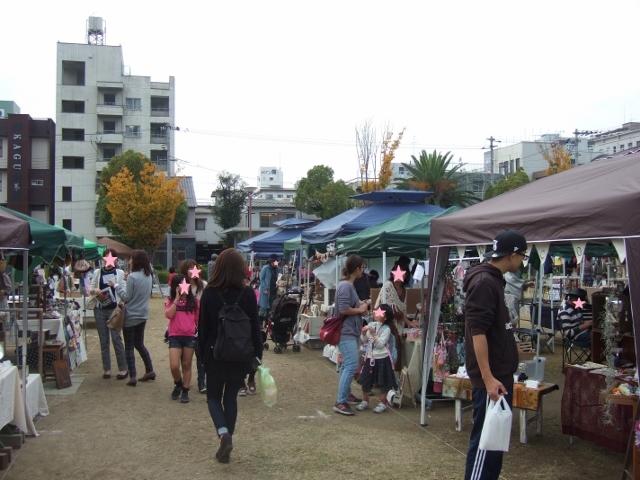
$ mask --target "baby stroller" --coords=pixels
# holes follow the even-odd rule
[[[274,349],[274,353],[278,354],[288,347],[289,343],[293,336],[294,330],[298,322],[298,315],[303,291],[298,287],[294,287],[287,291],[274,302],[267,325],[266,333],[263,333],[264,345],[264,349],[268,350],[269,346],[265,339],[270,338],[275,344]],[[293,341],[293,352],[300,352],[300,347],[297,342]]]

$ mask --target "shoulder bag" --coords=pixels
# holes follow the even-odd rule
[[[120,303],[114,310],[111,315],[107,323],[108,328],[112,329],[116,331],[121,331],[123,327],[125,316],[125,307],[124,303]]]
[[[323,325],[320,330],[319,333],[320,340],[330,345],[338,345],[340,338],[345,318],[343,315],[329,317],[323,321]]]

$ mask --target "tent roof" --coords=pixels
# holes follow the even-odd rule
[[[250,252],[252,251],[261,256],[264,256],[273,253],[282,257],[284,248],[284,242],[300,235],[301,228],[278,228],[270,230],[238,244],[237,249],[241,252]]]
[[[384,249],[398,255],[402,254],[424,258],[430,242],[431,228],[431,221],[435,218],[458,211],[460,207],[452,207],[437,213],[427,214],[414,211],[410,211],[376,225],[367,228],[361,231],[345,237],[339,237],[336,241],[336,249],[338,253],[355,253],[365,258],[378,258]]]
[[[378,203],[416,203],[425,202],[423,201],[433,193],[428,191],[411,190],[385,189],[387,190],[382,190],[355,195],[350,196],[349,198],[359,200],[372,201]]]
[[[291,227],[298,228],[308,226],[313,223],[315,223],[318,221],[306,219],[292,218],[287,219],[274,222],[272,223],[278,227],[287,228]]]
[[[108,237],[103,237],[98,239],[98,243],[102,244],[108,248],[114,249],[117,253],[118,257],[125,258],[129,258],[133,249],[130,247],[115,240]]]
[[[633,149],[538,180],[514,190],[466,208],[453,214],[432,220],[431,246],[476,245],[488,245],[495,234],[504,229],[517,229],[524,233],[528,242],[563,241],[586,239],[607,239],[640,235],[640,176],[640,149]]]
[[[306,244],[327,244],[339,237],[352,234],[400,215],[408,211],[414,211],[425,214],[432,214],[445,210],[432,204],[415,203],[376,203],[348,210],[334,217],[302,231],[302,242]]]
[[[79,252],[84,250],[84,237],[67,230],[59,226],[46,223],[19,212],[0,206],[0,210],[27,221],[30,225],[31,233],[34,241],[29,248],[29,255],[42,257],[45,262],[51,263],[56,256],[64,259],[68,250],[74,250]]]
[[[7,211],[0,210],[0,249],[28,249],[31,243],[30,226],[26,220],[13,215]]]

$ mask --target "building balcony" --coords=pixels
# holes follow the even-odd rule
[[[123,82],[113,82],[97,81],[96,84],[97,88],[100,89],[119,90],[123,90]]]
[[[119,117],[123,117],[123,105],[98,104],[96,107],[96,111],[97,115]]]
[[[96,134],[95,138],[96,144],[123,144],[123,137],[122,133],[106,133],[102,132]]]
[[[168,108],[152,108],[151,111],[151,116],[154,117],[167,117],[167,119],[170,115],[170,112]]]

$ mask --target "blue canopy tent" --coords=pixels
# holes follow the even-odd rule
[[[246,253],[253,252],[255,258],[268,258],[272,253],[282,257],[284,253],[284,242],[300,235],[301,229],[315,222],[311,220],[291,219],[276,222],[280,227],[263,233],[238,244],[237,249],[241,252]]]

